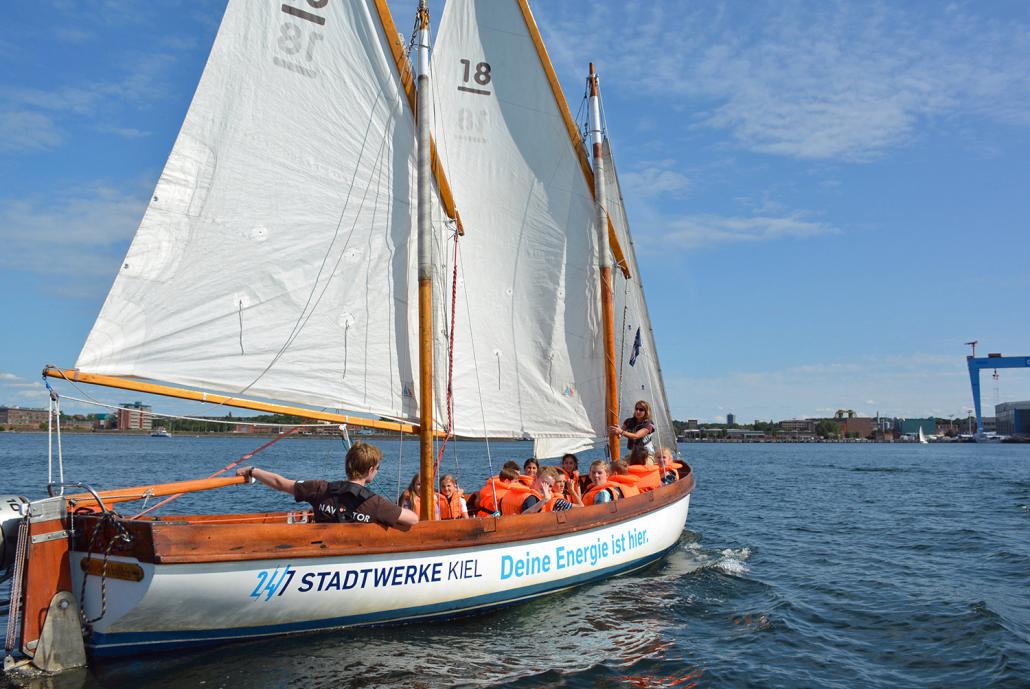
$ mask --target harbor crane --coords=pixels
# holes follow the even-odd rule
[[[985,357],[975,357],[975,351],[978,340],[973,340],[964,344],[972,347],[972,353],[966,357],[970,379],[977,426],[976,437],[980,438],[984,434],[981,408],[980,385],[980,373],[982,369],[994,369],[995,378],[997,381],[997,369],[1004,368],[1030,368],[1030,356],[1003,356],[999,353],[990,353]]]

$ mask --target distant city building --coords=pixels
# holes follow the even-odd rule
[[[928,436],[936,433],[936,418],[916,418],[914,419],[897,419],[896,431],[902,435],[918,435],[919,430],[922,429],[923,433]]]
[[[38,428],[40,424],[46,424],[49,417],[49,411],[46,409],[22,408],[18,407],[0,407],[0,426],[16,428]]]
[[[731,428],[726,430],[726,437],[732,439],[755,439],[762,438],[765,436],[764,432],[745,429],[737,429]]]
[[[779,422],[779,426],[783,431],[793,433],[814,433],[816,424],[816,420],[806,419],[801,420],[787,420]]]
[[[997,431],[997,421],[996,417],[982,417],[983,431],[986,432],[993,432]]]
[[[123,403],[117,413],[117,428],[124,431],[129,430],[134,430],[149,431],[152,427],[151,407],[138,401],[131,403]]]
[[[863,417],[851,417],[853,418],[834,419],[833,421],[840,427],[842,435],[855,434],[857,433],[857,437],[862,438],[873,436],[876,428],[873,418]]]
[[[995,406],[996,420],[996,432],[1001,435],[1030,436],[1030,401],[1020,401],[1003,403]]]
[[[733,425],[736,423],[736,419],[735,414],[731,413],[729,413],[726,417],[726,421],[727,425]]]
[[[699,428],[699,423],[697,419],[688,419],[686,428],[689,430],[695,430]]]

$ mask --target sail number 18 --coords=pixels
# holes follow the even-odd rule
[[[470,59],[461,59],[460,62],[463,66],[463,84],[458,86],[459,91],[481,95],[492,95],[490,91],[485,89],[468,86],[470,80],[475,82],[478,86],[487,86],[492,80],[490,63],[480,62],[475,65],[474,68]]]
[[[276,65],[298,74],[314,78],[318,73],[314,60],[315,46],[323,40],[323,35],[310,25],[298,24],[288,19],[280,25],[280,34],[276,43],[280,52],[287,57],[275,56],[273,60]],[[324,10],[330,0],[306,0],[306,8],[297,7],[285,3],[281,4],[281,11],[290,17],[306,21],[317,27],[325,27],[326,17],[311,10]]]

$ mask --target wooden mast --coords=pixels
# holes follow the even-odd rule
[[[418,12],[417,53],[417,106],[416,115],[418,148],[417,152],[418,250],[419,375],[420,447],[420,521],[432,519],[435,500],[433,450],[433,327],[432,302],[433,294],[431,200],[431,161],[429,67],[429,14],[426,0],[420,0]]]
[[[600,271],[601,302],[604,352],[605,357],[606,423],[609,428],[609,448],[611,461],[619,460],[620,455],[619,435],[611,432],[610,427],[617,427],[619,423],[618,396],[616,370],[612,268],[612,261],[609,241],[606,190],[604,182],[603,137],[600,112],[598,80],[593,63],[590,63],[588,80],[589,94],[589,136],[592,148],[594,193],[598,242],[598,263]]]

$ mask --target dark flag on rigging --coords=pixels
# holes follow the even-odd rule
[[[641,345],[641,332],[638,326],[633,345],[631,356],[629,363],[633,367],[640,353]]]

